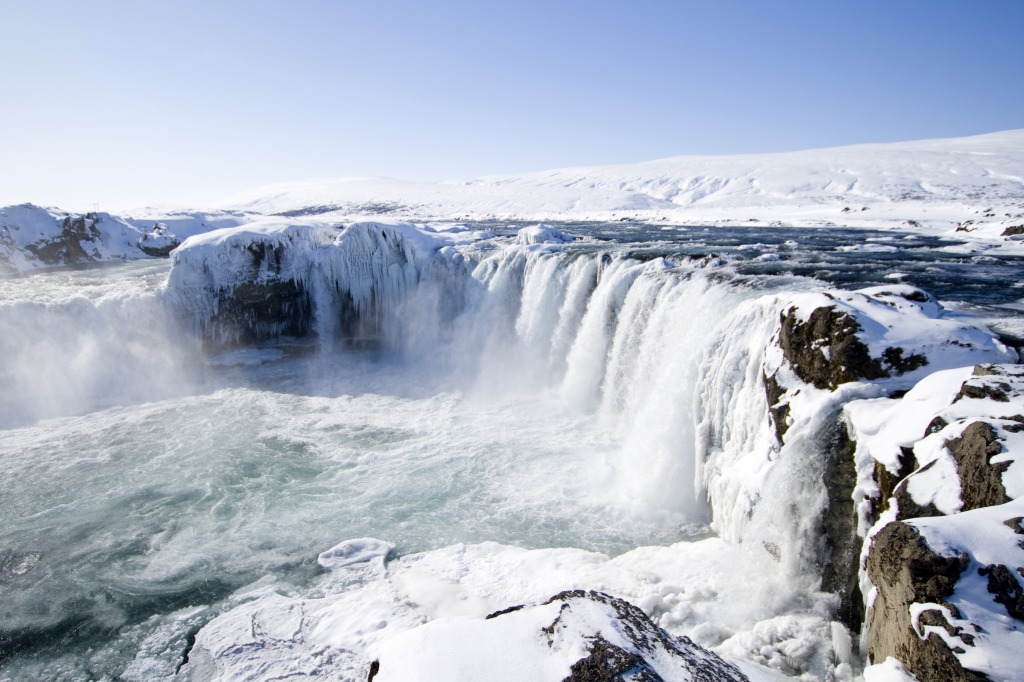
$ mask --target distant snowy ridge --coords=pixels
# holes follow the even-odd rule
[[[629,219],[692,223],[783,223],[788,225],[925,226],[946,229],[980,230],[987,236],[996,236],[1011,224],[1024,223],[1024,129],[970,137],[898,143],[862,145],[785,153],[724,156],[683,156],[635,164],[561,169],[520,175],[486,177],[464,182],[414,182],[384,178],[358,177],[279,184],[256,189],[224,201],[220,208],[290,216],[332,213],[344,215],[386,214],[412,219],[485,219],[592,220]]]
[[[571,168],[519,175],[487,177],[458,182],[414,182],[387,178],[359,177],[287,183],[255,189],[202,210],[141,209],[120,217],[104,213],[74,214],[27,204],[0,208],[0,275],[23,272],[39,267],[164,256],[188,237],[220,228],[247,224],[269,215],[298,222],[313,216],[336,223],[371,216],[418,222],[504,220],[553,221],[637,221],[683,225],[780,225],[806,227],[846,226],[951,234],[986,248],[995,244],[1015,251],[1024,250],[1024,129],[963,138],[854,146],[786,153],[733,156],[678,157],[627,165]]]

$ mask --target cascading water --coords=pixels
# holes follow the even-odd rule
[[[237,605],[227,595],[270,572],[292,587],[311,584],[316,554],[344,538],[370,536],[395,542],[399,555],[493,540],[525,548],[574,547],[614,554],[707,536],[709,524],[721,537],[780,555],[789,583],[803,570],[810,531],[800,520],[821,508],[812,477],[781,466],[761,374],[783,301],[770,292],[819,286],[810,280],[748,271],[762,266],[753,252],[744,269],[687,241],[653,251],[606,242],[468,237],[390,224],[365,223],[342,232],[323,225],[266,225],[206,236],[197,248],[179,250],[165,288],[166,264],[148,263],[0,281],[3,405],[0,456],[8,472],[0,494],[0,677],[170,679],[182,662],[181,649],[198,627]],[[719,606],[720,616],[733,633],[807,605],[773,583],[757,605]],[[644,608],[685,630],[702,611],[684,587],[666,588]],[[730,634],[707,629],[688,632],[706,643],[721,644]],[[789,500],[792,510],[764,505],[771,496]],[[767,576],[780,567],[768,556],[761,572]],[[725,592],[721,584],[694,594]],[[814,576],[799,584],[813,592]],[[649,584],[639,568],[634,583]]]

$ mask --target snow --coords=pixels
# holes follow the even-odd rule
[[[532,245],[550,243],[556,244],[572,242],[574,238],[572,235],[551,226],[539,225],[523,228],[518,231],[516,243],[523,245]]]
[[[253,190],[221,202],[224,208],[270,213],[316,209],[356,218],[370,211],[386,210],[396,217],[422,219],[618,220],[624,218],[682,224],[839,225],[953,233],[960,224],[966,230],[954,234],[1006,245],[1000,233],[1008,226],[1024,223],[1024,129],[965,138],[868,145],[777,154],[707,157],[679,157],[628,165],[561,169],[523,175],[480,178],[471,181],[436,183],[402,181],[383,178],[352,178],[281,184]]]

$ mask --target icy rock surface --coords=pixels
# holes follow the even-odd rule
[[[315,333],[326,339],[338,336],[357,342],[401,342],[402,324],[413,324],[418,314],[443,315],[446,308],[458,307],[467,275],[461,255],[452,249],[453,237],[402,223],[376,222],[355,223],[341,230],[328,223],[269,217],[237,228],[224,228],[190,238],[174,251],[166,296],[192,321],[201,336],[216,347],[283,337],[302,337]]]
[[[1024,455],[1024,372],[1020,365],[983,365],[939,372],[923,380],[901,399],[880,399],[852,402],[845,410],[857,446],[858,485],[854,495],[859,507],[861,532],[867,535],[862,586],[870,607],[866,645],[871,662],[878,663],[892,655],[922,679],[1019,679],[1019,661],[1014,654],[1024,646],[1024,541],[1020,520],[1024,515],[1024,467],[1018,463]]]

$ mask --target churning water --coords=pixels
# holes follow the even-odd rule
[[[475,288],[445,329],[405,329],[402,344],[369,350],[295,339],[208,356],[161,292],[169,265],[154,261],[39,273],[0,281],[0,522],[0,678],[116,679],[144,646],[167,658],[171,673],[181,662],[181,632],[156,645],[165,613],[219,602],[235,590],[269,573],[300,586],[317,575],[316,554],[347,537],[379,537],[395,543],[399,554],[488,540],[526,547],[580,547],[614,555],[642,545],[666,544],[709,534],[696,415],[711,351],[726,342],[721,332],[743,302],[774,291],[901,282],[925,287],[956,312],[974,316],[1011,340],[1022,337],[1021,259],[966,252],[955,243],[916,235],[829,230],[665,228],[576,224],[565,229],[599,239],[555,250],[516,248],[500,237],[472,257]]]

